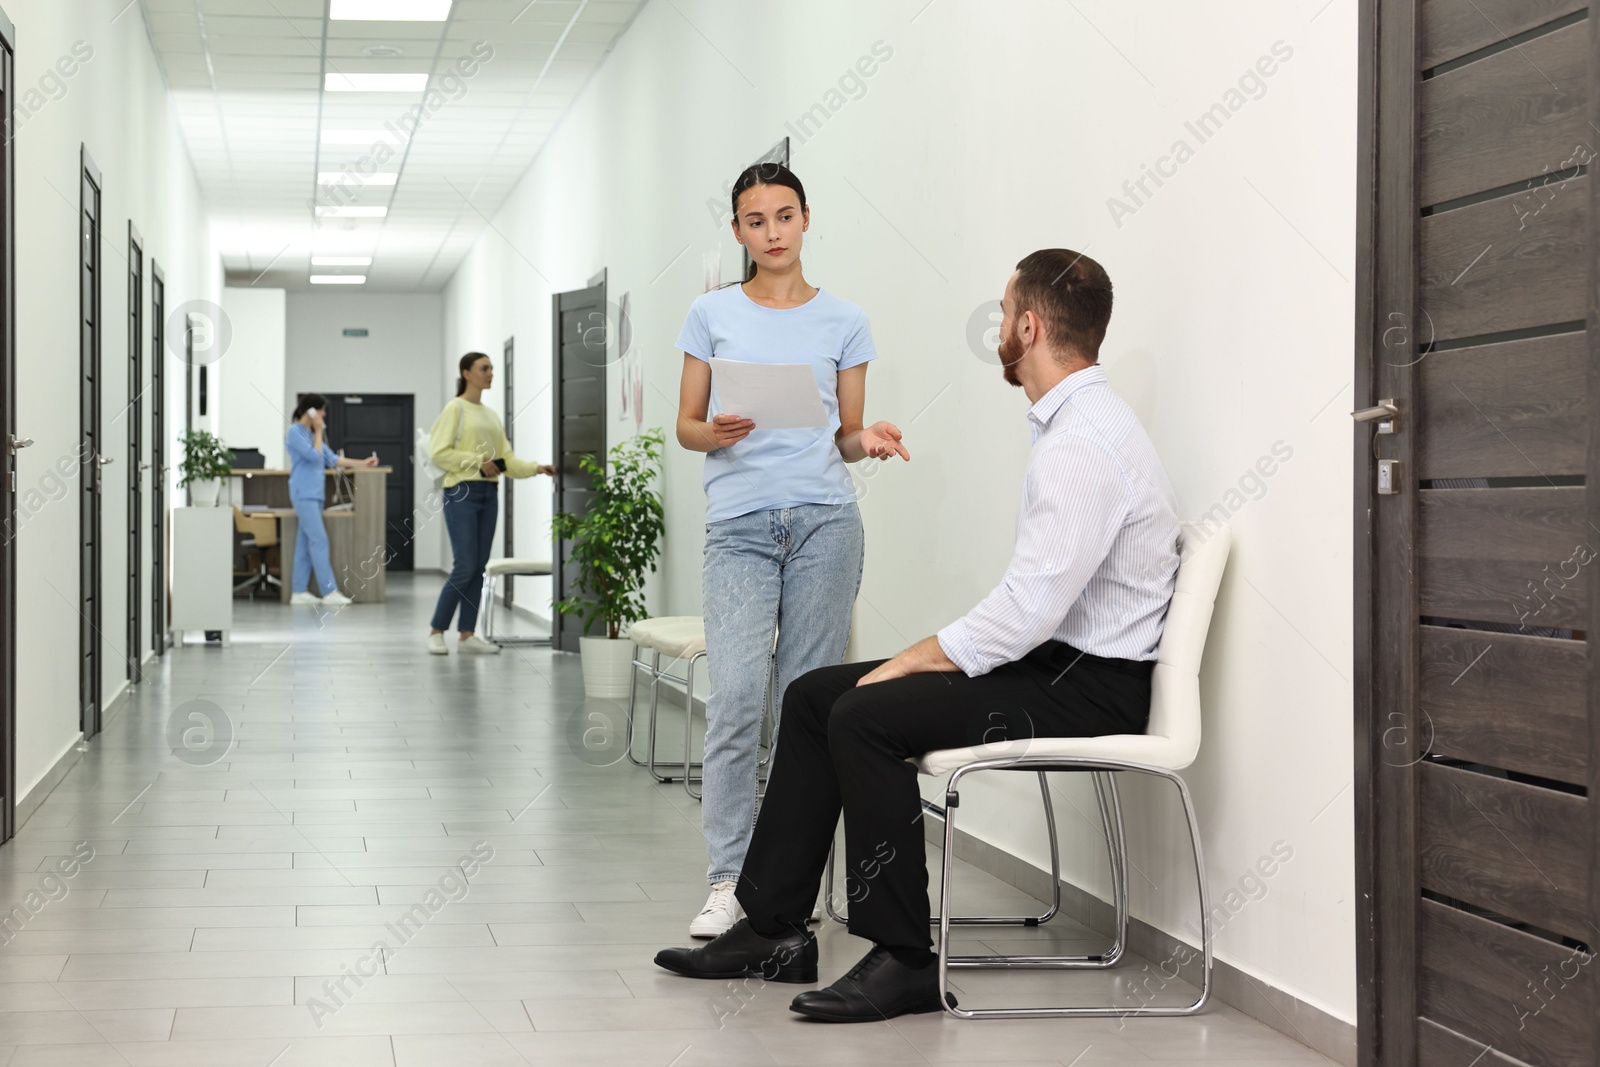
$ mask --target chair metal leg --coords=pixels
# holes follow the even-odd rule
[[[684,767],[704,766],[692,763],[694,674],[695,662],[706,659],[706,654],[703,650],[689,658],[686,670]],[[693,779],[686,769],[683,781],[685,791],[692,798],[698,800],[702,798],[703,792],[697,792],[693,787]]]
[[[1199,1012],[1209,999],[1212,978],[1211,921],[1199,829],[1188,787],[1178,774],[1158,768],[1096,760],[1067,761],[1027,760],[995,760],[969,765],[953,771],[947,787],[945,815],[945,851],[941,861],[937,947],[939,991],[947,1012],[960,1018],[1018,1018],[1140,1016],[1187,1016]],[[1197,891],[1201,912],[1201,946],[1202,988],[1196,1000],[1184,1006],[1091,1006],[1087,1007],[966,1009],[952,1006],[949,1000],[949,971],[954,967],[1041,969],[1084,967],[1083,957],[1057,956],[951,957],[949,949],[950,927],[957,924],[950,913],[956,809],[959,805],[959,782],[966,773],[993,769],[1084,771],[1107,775],[1104,783],[1096,781],[1109,836],[1113,836],[1113,894],[1118,899],[1119,944],[1124,943],[1126,889],[1124,881],[1127,864],[1119,797],[1108,771],[1123,770],[1155,775],[1172,781],[1179,790],[1194,851]],[[1110,966],[1102,960],[1090,966]]]
[[[628,701],[626,713],[626,754],[629,761],[636,766],[645,766],[645,761],[637,757],[634,752],[636,715],[636,695],[638,671],[643,665],[636,654],[630,665],[630,680]],[[655,653],[658,662],[659,653]]]
[[[1128,941],[1129,908],[1128,863],[1122,810],[1114,772],[1097,772],[1095,776],[1097,797],[1100,806],[1108,844],[1108,853],[1111,863],[1112,890],[1115,913],[1115,942],[1106,957],[1113,962],[1118,961],[1125,952]]]
[[[483,640],[493,642],[493,616],[494,594],[497,581],[497,576],[491,574],[486,571],[483,576],[481,585],[479,611]]]

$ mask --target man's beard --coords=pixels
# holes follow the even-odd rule
[[[1001,362],[1004,379],[1012,386],[1021,387],[1022,384],[1016,373],[1016,367],[1025,353],[1014,328],[1011,333],[1001,338],[998,353]]]

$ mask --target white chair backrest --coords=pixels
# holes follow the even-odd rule
[[[1231,529],[1226,525],[1186,522],[1180,524],[1180,562],[1174,594],[1165,622],[1152,684],[1152,700],[1147,735],[1168,737],[1177,751],[1185,755],[1185,765],[1197,754],[1201,736],[1201,712],[1198,673],[1218,590],[1231,545]]]

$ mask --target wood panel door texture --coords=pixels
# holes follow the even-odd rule
[[[1393,434],[1356,426],[1356,726],[1359,1050],[1363,1067],[1557,1067],[1594,1063],[1600,1042],[1600,996],[1591,962],[1600,946],[1595,875],[1600,823],[1592,798],[1600,780],[1595,632],[1600,551],[1600,499],[1587,488],[1600,471],[1597,436],[1596,196],[1591,168],[1600,144],[1594,5],[1563,0],[1364,0],[1361,13],[1361,191],[1358,246],[1356,407],[1392,398],[1400,411]],[[1377,493],[1376,460],[1398,462],[1398,493]]]
[[[553,296],[553,419],[556,478],[556,510],[583,516],[594,496],[592,478],[579,467],[583,455],[603,455],[606,446],[607,404],[606,375],[608,329],[605,281],[584,289]],[[578,652],[578,637],[605,632],[599,621],[585,631],[578,616],[552,613],[553,648],[564,651]],[[575,595],[576,568],[571,561],[571,543],[563,539],[557,542],[553,572],[554,598],[558,600]]]

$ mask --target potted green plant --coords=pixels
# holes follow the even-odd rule
[[[662,497],[654,485],[659,474],[665,435],[659,427],[612,447],[606,465],[595,455],[582,456],[579,467],[593,479],[594,495],[585,514],[557,513],[552,522],[554,537],[571,542],[571,559],[577,569],[575,584],[578,594],[552,604],[559,613],[580,616],[586,631],[603,621],[604,635],[579,638],[586,693],[591,697],[626,698],[632,678],[633,642],[621,639],[624,626],[647,616],[641,593],[646,572],[654,571],[665,523]]]
[[[183,435],[184,456],[180,468],[181,472],[180,487],[190,488],[193,506],[212,507],[217,505],[223,479],[231,474],[232,453],[219,438],[205,430],[188,430]]]

